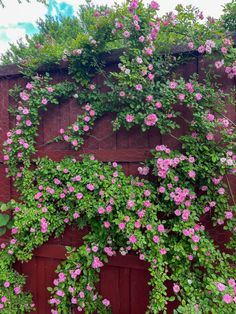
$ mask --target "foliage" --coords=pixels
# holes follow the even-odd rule
[[[0,236],[4,235],[8,229],[6,228],[11,229],[12,223],[12,222],[10,218],[9,214],[3,213],[5,214],[1,214],[0,212]],[[7,210],[7,205],[3,203],[0,208],[0,211],[3,212]]]
[[[235,271],[231,264],[235,262],[235,255],[228,254],[235,248],[235,202],[229,179],[235,172],[235,145],[236,141],[235,124],[226,117],[225,105],[234,103],[232,92],[224,93],[221,86],[215,82],[219,77],[226,74],[230,80],[235,77],[235,50],[231,36],[226,36],[221,23],[209,19],[207,24],[201,23],[202,15],[196,8],[177,6],[177,15],[169,14],[161,19],[157,17],[158,4],[154,1],[147,7],[140,1],[134,0],[111,10],[99,9],[88,3],[86,7],[81,7],[78,20],[55,20],[48,18],[46,22],[41,22],[40,36],[48,34],[55,37],[60,33],[62,42],[42,42],[43,47],[35,48],[36,38],[12,57],[22,59],[28,55],[24,71],[30,78],[24,87],[15,87],[11,93],[16,102],[9,110],[16,119],[16,125],[8,132],[4,152],[4,159],[8,173],[14,180],[21,197],[18,202],[12,201],[6,206],[12,210],[14,216],[11,239],[1,245],[0,260],[0,310],[4,313],[24,313],[34,308],[31,296],[22,290],[26,279],[13,269],[14,261],[29,261],[33,254],[33,249],[48,241],[49,237],[62,235],[66,225],[76,224],[81,229],[89,225],[90,229],[79,248],[67,248],[68,258],[57,267],[58,277],[50,288],[52,313],[67,313],[75,308],[79,311],[106,313],[111,312],[110,301],[99,295],[96,289],[101,267],[114,255],[138,254],[139,258],[149,263],[151,294],[147,313],[165,312],[167,303],[177,299],[179,303],[176,313],[227,313],[235,311]],[[113,129],[130,128],[138,124],[143,132],[157,127],[161,134],[168,134],[179,143],[179,150],[172,150],[164,145],[159,145],[152,152],[152,159],[145,161],[138,169],[140,176],[147,176],[146,180],[125,176],[116,162],[106,165],[88,156],[81,161],[67,158],[57,163],[47,158],[34,160],[36,137],[40,120],[40,112],[47,109],[48,104],[59,106],[61,101],[71,97],[76,98],[81,111],[76,120],[67,130],[61,129],[56,141],[63,140],[71,144],[74,149],[79,149],[97,120],[109,111],[114,113]],[[187,80],[174,72],[177,67],[193,57],[196,46],[199,56],[211,57],[211,66],[207,67],[205,79],[200,78],[195,74]],[[39,76],[33,72],[42,63],[58,62],[62,59],[67,62],[73,82],[53,83],[49,75]],[[221,227],[232,232],[231,240],[222,252],[212,239],[207,218],[216,230]],[[118,71],[105,72],[104,52],[109,52],[115,47],[125,47],[119,57]],[[186,51],[177,56],[170,53],[174,46],[180,44],[187,44]],[[179,138],[172,133],[183,121],[187,132]],[[72,32],[67,38],[67,28],[77,24],[79,31],[78,36]],[[173,291],[167,294],[166,281],[173,281]],[[99,74],[104,79],[95,84],[92,79]],[[153,183],[147,180],[151,175]]]
[[[235,32],[236,30],[236,1],[234,0],[232,0],[232,1],[226,4],[225,5],[223,11],[224,13],[221,18],[223,22],[226,29],[230,31]]]

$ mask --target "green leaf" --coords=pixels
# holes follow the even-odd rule
[[[0,205],[2,206],[0,207],[1,211],[6,211],[8,209],[6,204],[4,203]]]
[[[0,237],[5,234],[6,230],[6,228],[4,227],[2,228],[0,228]]]
[[[9,223],[10,217],[10,216],[6,214],[0,214],[0,227],[7,225],[8,221]]]

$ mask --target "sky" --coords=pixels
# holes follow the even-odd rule
[[[0,54],[7,50],[10,42],[15,42],[19,39],[24,37],[26,34],[31,35],[37,32],[37,28],[36,21],[40,18],[44,18],[47,13],[54,16],[60,14],[67,16],[71,16],[76,13],[79,4],[84,4],[86,0],[48,0],[49,6],[47,7],[33,0],[29,3],[24,1],[20,5],[17,0],[4,0],[5,8],[0,7]],[[222,6],[231,0],[161,0],[157,1],[160,5],[160,14],[174,10],[175,6],[180,3],[187,5],[191,4],[194,6],[199,8],[203,12],[205,16],[211,16],[218,18],[222,12]],[[110,0],[92,0],[96,4],[106,4],[111,5],[116,1]],[[116,0],[117,3],[122,3],[124,0]],[[150,3],[150,0],[143,0],[147,3]]]

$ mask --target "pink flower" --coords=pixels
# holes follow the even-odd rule
[[[43,97],[41,101],[42,104],[45,105],[49,102],[48,101],[47,99]]]
[[[200,237],[196,235],[194,235],[193,234],[192,239],[194,243],[198,243],[200,241]]]
[[[123,34],[123,35],[125,38],[129,38],[130,36],[130,32],[129,31],[125,31]]]
[[[215,116],[214,115],[209,113],[207,116],[207,118],[209,121],[213,121],[215,118]]]
[[[20,294],[21,292],[21,288],[19,287],[15,287],[14,290],[15,294]]]
[[[198,92],[195,96],[196,100],[199,101],[202,99],[202,95],[199,93]]]
[[[229,211],[226,211],[225,214],[225,218],[228,219],[232,219],[233,217],[233,213]]]
[[[161,248],[160,251],[161,255],[165,255],[167,252],[165,248]]]
[[[33,89],[33,87],[32,83],[28,82],[26,85],[26,89],[31,90]]]
[[[159,236],[155,235],[154,237],[153,235],[153,241],[154,243],[158,243],[159,241]]]
[[[135,206],[135,201],[132,200],[128,200],[127,203],[127,208],[130,209]]]
[[[206,139],[210,141],[211,139],[212,141],[214,137],[212,133],[208,133],[206,136]]]
[[[72,296],[71,303],[73,304],[77,304],[77,299],[73,297]]]
[[[149,102],[153,101],[153,96],[152,95],[148,95],[146,98],[146,101]]]
[[[194,47],[194,43],[193,42],[189,42],[188,44],[188,48],[191,49],[195,48]]]
[[[138,40],[139,40],[139,42],[143,43],[145,39],[144,36],[140,36]]]
[[[170,89],[176,89],[176,88],[178,84],[177,82],[170,82],[169,85]]]
[[[141,91],[142,89],[142,84],[137,84],[135,87],[135,88],[137,91]]]
[[[200,53],[204,53],[205,52],[205,48],[202,44],[198,49],[199,54]]]
[[[225,189],[224,188],[220,188],[219,187],[218,192],[220,195],[224,195],[225,191]]]
[[[157,114],[151,114],[149,115],[145,118],[144,123],[149,126],[154,126],[158,120],[157,116],[155,115]]]
[[[94,90],[96,87],[94,84],[90,84],[89,87],[90,90]]]
[[[135,236],[133,235],[132,234],[129,238],[129,240],[131,243],[135,243],[137,240]]]
[[[104,226],[106,229],[110,228],[111,225],[110,222],[106,221],[104,222]]]
[[[146,47],[145,46],[144,51],[146,54],[146,55],[150,55],[149,56],[153,54],[153,52],[152,48]]]
[[[196,174],[196,172],[192,170],[188,172],[188,176],[191,178],[195,178]]]
[[[226,286],[224,284],[220,283],[217,284],[217,289],[222,292],[223,291],[225,290]]]
[[[180,101],[184,101],[185,97],[185,95],[184,94],[180,94],[179,93],[178,98]]]
[[[180,291],[180,286],[177,284],[173,284],[173,290],[176,294],[177,293]]]
[[[110,301],[107,299],[103,299],[102,303],[107,307],[110,305]]]
[[[1,302],[3,302],[3,303],[7,302],[7,298],[8,297],[4,296],[1,298]]]
[[[176,216],[180,216],[181,215],[181,211],[177,209],[177,210],[174,211],[174,212]]]
[[[159,10],[160,9],[160,5],[155,1],[151,1],[150,5],[150,9],[151,8],[155,10]]]
[[[81,193],[77,193],[76,196],[77,199],[82,199],[83,198],[83,194]]]
[[[220,69],[224,64],[224,60],[220,60],[222,61],[216,61],[215,64],[216,69]]]
[[[52,93],[54,90],[54,88],[52,87],[48,87],[47,89],[49,93]]]
[[[161,193],[165,193],[165,188],[163,187],[159,187],[158,191]]]
[[[76,140],[72,140],[71,143],[73,146],[78,146],[78,141]]]
[[[25,120],[27,121],[25,122],[26,126],[31,126],[32,124],[33,123],[29,120]]]
[[[223,297],[223,301],[228,304],[231,303],[232,303],[233,299],[231,295],[227,294],[226,293]]]
[[[155,75],[154,77],[154,74],[150,73],[148,74],[148,78],[150,81],[154,79]]]
[[[86,185],[86,186],[89,191],[93,191],[95,188],[93,184],[90,183]]]
[[[102,267],[104,265],[98,257],[95,256],[93,257],[92,268],[94,268],[94,269]]]
[[[23,114],[25,115],[29,114],[29,109],[28,108],[24,108],[22,111]]]
[[[150,224],[149,223],[146,227],[147,230],[150,231],[152,230],[152,225]]]
[[[159,224],[157,228],[160,233],[165,232],[165,229],[163,224],[160,224],[160,226]]]
[[[126,115],[126,120],[129,124],[130,123],[134,120],[134,116],[130,114]]]
[[[99,207],[98,210],[99,215],[100,214],[104,214],[105,213],[105,209],[103,207]]]
[[[145,190],[144,193],[145,196],[147,197],[151,195],[151,192],[149,190]]]
[[[59,290],[55,293],[59,296],[62,297],[64,297],[65,293],[61,290]]]
[[[10,282],[6,281],[5,283],[4,281],[4,287],[7,288],[10,286]]]
[[[24,101],[28,101],[29,99],[29,95],[25,92],[21,92],[20,94],[20,98]]]
[[[121,222],[118,226],[120,230],[123,230],[125,228],[126,224],[122,222],[122,224]]]
[[[221,51],[223,54],[227,54],[228,50],[226,47],[223,47],[222,46]]]
[[[186,86],[186,87],[190,93],[193,93],[194,91],[193,85],[191,83],[187,83]]]

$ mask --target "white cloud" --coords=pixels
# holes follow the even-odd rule
[[[6,0],[5,2],[4,0],[5,8],[0,8],[0,25],[4,25],[4,26],[12,24],[15,24],[19,22],[28,22],[35,23],[38,18],[42,17],[46,14],[47,10],[46,6],[32,0],[31,3],[23,2],[20,5],[17,0]]]

